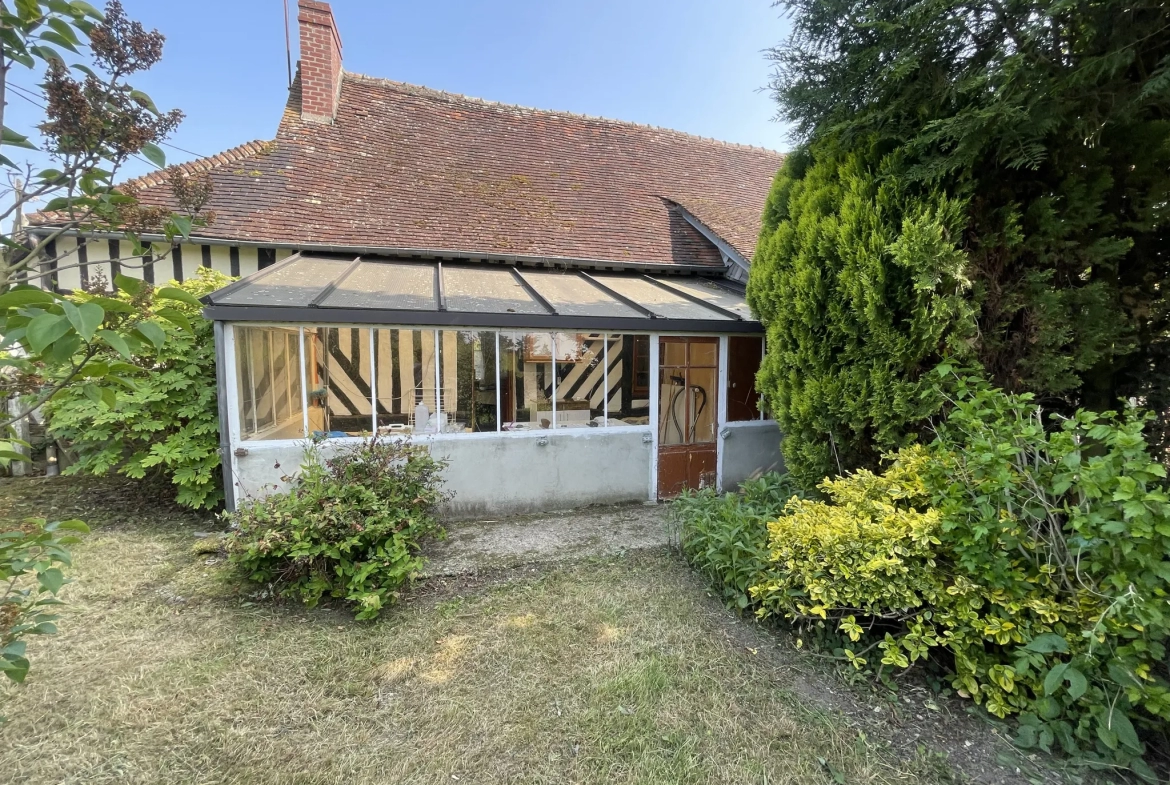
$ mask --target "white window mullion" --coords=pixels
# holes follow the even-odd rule
[[[301,394],[303,429],[304,437],[308,439],[309,433],[309,415],[306,362],[305,343],[305,330],[304,326],[299,326],[299,343],[298,347],[299,363],[299,370],[301,382]]]
[[[494,332],[495,340],[495,399],[497,419],[497,432],[501,432],[502,428],[501,396],[500,351],[500,346],[499,331]]]
[[[551,368],[552,378],[551,382],[552,396],[551,406],[552,410],[552,428],[555,432],[557,425],[557,368],[556,370],[557,359],[556,340],[555,333],[550,333],[551,349]]]
[[[376,437],[378,432],[377,417],[377,395],[376,382],[377,378],[376,363],[376,331],[372,326],[369,330],[370,342],[370,369],[371,407],[372,427],[371,434]]]
[[[440,330],[433,330],[434,347],[435,385],[434,403],[435,405],[435,433],[440,433],[441,423],[440,413],[442,412],[441,389],[441,366],[440,343]]]
[[[603,427],[609,427],[609,411],[608,406],[609,402],[610,390],[608,383],[608,370],[609,366],[608,357],[608,347],[610,340],[610,334],[603,334]]]

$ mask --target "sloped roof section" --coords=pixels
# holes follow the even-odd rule
[[[209,171],[215,186],[210,208],[218,216],[204,236],[231,241],[497,257],[721,268],[720,252],[677,212],[682,204],[746,258],[752,258],[765,197],[783,157],[774,151],[715,141],[665,129],[572,114],[498,104],[402,83],[345,73],[337,117],[333,124],[307,123],[299,115],[299,87],[295,84],[274,141],[254,142],[220,155],[183,165],[187,171]],[[143,202],[166,205],[170,200],[169,186],[157,175],[137,180]]]
[[[680,275],[673,271],[650,274],[626,271],[538,270],[497,265],[380,257],[348,257],[337,254],[296,254],[203,297],[206,318],[224,321],[272,321],[288,323],[350,323],[532,329],[667,331],[759,333],[763,326],[751,316],[742,287],[715,277]]]

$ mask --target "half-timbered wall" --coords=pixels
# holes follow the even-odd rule
[[[108,289],[114,277],[119,274],[163,285],[171,280],[181,281],[194,276],[200,267],[207,267],[233,277],[245,276],[287,257],[293,252],[285,249],[185,243],[177,245],[164,255],[153,254],[141,257],[129,257],[130,244],[127,240],[60,237],[46,249],[46,260],[41,263],[41,272],[49,274],[39,280],[40,286],[64,292],[88,288],[103,279]]]

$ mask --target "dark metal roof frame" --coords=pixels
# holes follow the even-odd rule
[[[649,276],[643,275],[642,279],[675,295],[727,317],[737,321],[743,321],[743,316],[735,312],[712,303],[692,293],[655,279]]]
[[[656,313],[639,303],[605,285],[594,277],[583,271],[578,271],[579,275],[609,296],[620,302],[652,319],[662,318],[662,315]]]
[[[581,316],[549,314],[491,313],[415,310],[390,310],[330,307],[210,305],[204,309],[204,317],[213,321],[246,322],[323,323],[444,327],[485,327],[543,330],[601,331],[611,333],[634,332],[728,333],[763,333],[763,326],[756,321],[719,319],[682,319]]]
[[[247,276],[240,278],[224,287],[199,298],[206,305],[212,305],[212,295],[221,298],[229,295],[240,289],[253,284],[257,281],[287,266],[301,258],[301,253],[297,252],[276,263]]]
[[[519,284],[525,289],[526,293],[544,308],[552,315],[557,315],[558,311],[544,296],[540,294],[527,278],[516,268],[512,266],[511,272]]]
[[[362,260],[359,255],[353,261],[340,275],[330,282],[314,297],[308,303],[309,307],[319,307],[340,285],[347,278],[358,268]]]

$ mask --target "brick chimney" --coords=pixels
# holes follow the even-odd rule
[[[301,85],[301,118],[311,122],[332,123],[336,115],[342,80],[342,46],[330,5],[316,0],[298,0],[299,41],[300,51],[299,70]]]

